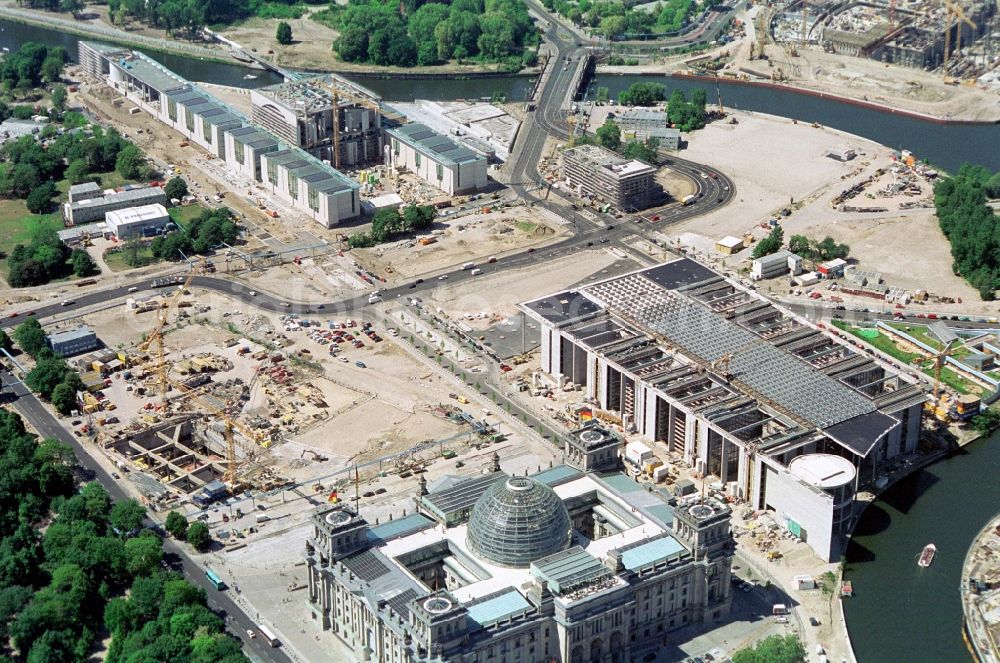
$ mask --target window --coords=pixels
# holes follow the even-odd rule
[[[172,122],[176,122],[177,118],[177,106],[176,102],[172,99],[168,99],[168,117]]]
[[[188,131],[193,131],[195,125],[193,112],[189,109],[185,109],[185,125]]]
[[[203,134],[204,138],[208,143],[212,143],[212,125],[203,119]]]
[[[318,193],[315,189],[311,187],[307,187],[307,191],[308,203],[309,208],[314,211],[319,211]]]
[[[268,181],[273,184],[277,183],[277,165],[272,161],[268,159],[267,166],[267,173]]]
[[[235,141],[234,146],[235,158],[237,162],[241,165],[245,164],[244,144]]]
[[[400,151],[400,144],[398,140],[397,139],[393,139],[393,149],[395,156],[399,157]]]
[[[437,180],[439,181],[443,180],[443,167],[440,163],[436,165],[436,170]]]
[[[421,164],[421,157],[420,153],[416,152],[414,157],[415,159],[415,165],[418,169],[419,168]]]

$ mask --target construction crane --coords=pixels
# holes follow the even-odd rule
[[[951,0],[944,0],[946,11],[946,17],[943,72],[947,83],[947,66],[950,60],[951,52],[950,46],[951,42],[952,23],[956,20],[961,21],[957,24],[956,35],[956,44],[955,51],[960,53],[962,40],[962,22],[968,25],[973,29],[973,37],[977,28],[976,24],[968,18],[963,9]]]
[[[182,398],[186,398],[194,402],[203,410],[222,421],[224,425],[223,435],[226,447],[226,471],[223,478],[228,487],[232,490],[238,489],[239,481],[239,472],[240,466],[250,462],[257,456],[256,446],[263,446],[263,434],[241,424],[230,417],[223,408],[218,407],[197,391],[179,382],[168,382],[182,394]],[[247,439],[254,443],[254,446],[238,445],[235,433],[237,431]],[[236,446],[240,446],[244,453],[243,461],[238,461],[236,455]]]
[[[190,285],[197,272],[196,266],[202,264],[201,259],[191,263],[191,270],[183,283],[161,306],[158,312],[157,324],[147,337],[139,346],[139,350],[144,352],[154,348],[155,354],[155,370],[157,374],[157,382],[162,404],[166,403],[166,396],[169,389],[168,368],[166,363],[163,339],[163,332],[169,321],[172,312],[177,306],[181,297]]]
[[[332,94],[332,135],[333,145],[331,159],[331,165],[336,169],[340,170],[340,114],[339,101],[343,98],[373,110],[378,114],[382,115],[382,107],[377,101],[363,97],[357,94],[352,94],[338,88],[335,79],[321,80],[318,84]]]

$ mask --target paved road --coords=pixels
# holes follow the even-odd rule
[[[90,457],[91,449],[84,448],[84,444],[61,425],[54,415],[22,384],[11,384],[15,381],[7,371],[0,372],[0,378],[4,383],[4,394],[13,394],[15,410],[43,437],[56,439],[73,447],[79,465],[94,479],[101,482],[115,501],[131,497],[111,475],[98,463]],[[207,592],[209,607],[225,616],[227,627],[232,633],[243,641],[244,651],[257,660],[279,663],[291,663],[291,658],[281,649],[268,648],[259,638],[251,639],[245,634],[248,629],[256,630],[256,626],[236,604],[231,593],[235,590],[218,591],[208,583],[203,571],[188,555],[186,548],[169,538],[164,538],[163,547],[168,556],[173,555],[181,561],[173,568],[184,573],[185,578]],[[153,521],[146,520],[148,526],[154,525]]]

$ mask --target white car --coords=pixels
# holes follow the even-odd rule
[[[253,639],[257,636],[256,635],[255,631],[251,629],[247,629],[246,633],[249,638]]]
[[[448,274],[444,274],[440,276],[439,275],[438,280],[444,280],[448,279]]]
[[[257,295],[256,291],[249,291],[249,293],[248,293],[251,297],[255,297]]]

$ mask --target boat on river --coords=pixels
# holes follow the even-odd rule
[[[245,80],[254,80],[258,78],[258,76],[256,75],[250,74],[246,74],[244,77]]]
[[[937,550],[936,546],[932,543],[928,543],[923,549],[918,561],[918,566],[924,568],[929,567],[933,561]]]

